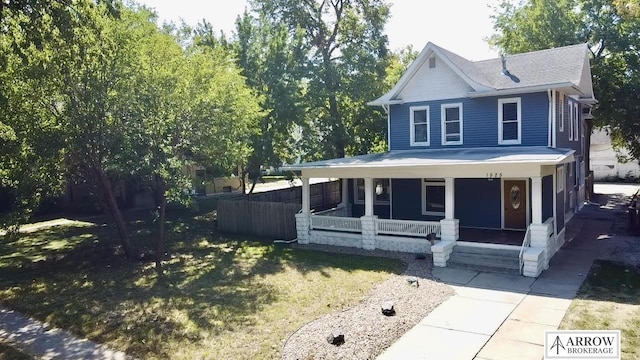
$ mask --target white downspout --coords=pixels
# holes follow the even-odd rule
[[[552,101],[553,105],[552,118],[552,146],[555,148],[557,145],[556,133],[557,125],[557,109],[557,98],[558,94],[555,90],[553,91],[552,92]]]

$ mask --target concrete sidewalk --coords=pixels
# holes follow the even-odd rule
[[[461,359],[497,360],[504,359],[543,359],[544,331],[557,329],[577,292],[587,275],[591,266],[599,251],[598,236],[611,228],[611,221],[594,220],[586,223],[576,238],[581,239],[559,251],[553,258],[549,269],[536,279],[519,276],[480,272],[469,270],[449,268],[435,268],[432,274],[439,280],[452,286],[456,294],[439,306],[377,358],[381,360],[400,359]]]
[[[0,341],[9,343],[24,351],[41,359],[92,359],[117,360],[132,359],[124,353],[110,350],[89,340],[77,338],[67,331],[49,328],[46,324],[26,317],[14,311],[0,309]]]

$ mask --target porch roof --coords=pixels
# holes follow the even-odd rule
[[[570,149],[555,148],[538,146],[510,146],[504,147],[455,148],[439,149],[402,150],[389,151],[384,153],[363,155],[345,158],[340,158],[283,166],[284,170],[296,170],[354,168],[362,169],[366,168],[405,167],[417,167],[475,165],[505,165],[509,164],[552,165],[572,161],[574,150]]]

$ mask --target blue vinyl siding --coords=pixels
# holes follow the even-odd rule
[[[581,104],[578,104],[578,141],[574,140],[569,141],[569,136],[571,128],[570,121],[571,117],[570,112],[576,102],[574,99],[567,97],[565,103],[563,104],[564,118],[563,132],[559,132],[559,126],[556,130],[556,147],[561,148],[572,149],[576,151],[575,155],[582,155],[582,148],[581,144],[582,134],[582,109]]]
[[[498,179],[493,180],[481,179],[455,179],[455,217],[460,220],[460,227],[495,228],[497,229],[501,228],[501,181]]]
[[[438,216],[434,216],[422,215],[422,179],[392,179],[392,203],[393,219],[425,221],[439,221],[444,217]]]
[[[543,193],[542,204],[542,221],[546,221],[548,218],[553,217],[553,192],[554,194],[553,185],[553,178],[550,174],[549,176],[545,176],[542,180],[542,189]]]
[[[475,147],[485,147],[498,146],[498,99],[521,97],[522,131],[521,145],[530,146],[548,146],[548,98],[546,92],[536,93],[498,97],[453,99],[433,101],[408,103],[390,106],[390,150],[403,150],[424,148]],[[443,146],[441,136],[441,104],[463,103],[463,119],[464,137],[462,145],[451,145]],[[410,146],[410,107],[429,105],[430,123],[430,146]]]

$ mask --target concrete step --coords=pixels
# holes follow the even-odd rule
[[[519,251],[508,249],[480,248],[456,246],[453,250],[447,263],[447,267],[452,267],[484,271],[512,274],[519,274],[519,268],[520,264],[519,257]]]
[[[481,247],[458,244],[454,248],[454,253],[476,254],[479,255],[492,255],[519,258],[520,248],[509,249],[501,248]]]

